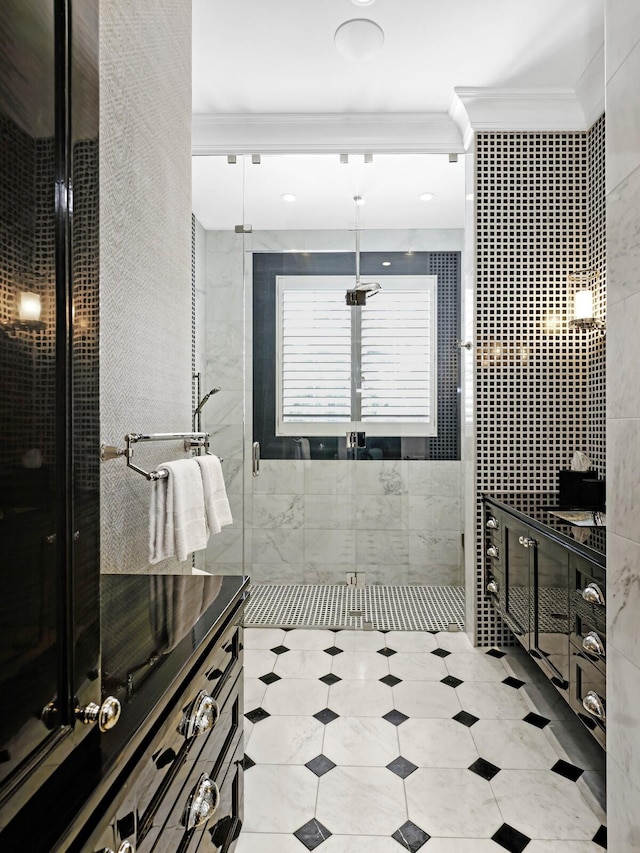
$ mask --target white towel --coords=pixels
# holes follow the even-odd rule
[[[199,467],[193,459],[185,459],[164,463],[158,468],[168,470],[168,477],[152,482],[150,510],[149,563],[154,564],[176,555],[179,561],[184,561],[191,552],[204,549],[208,539],[205,517],[203,483]]]
[[[195,461],[200,467],[204,492],[205,513],[210,533],[219,533],[222,527],[233,523],[220,460],[217,456],[210,454],[202,456],[195,457]]]

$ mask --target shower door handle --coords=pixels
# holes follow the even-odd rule
[[[260,473],[260,444],[258,441],[254,441],[252,447],[252,471],[253,477],[258,477]]]

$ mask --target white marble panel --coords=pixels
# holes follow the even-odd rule
[[[407,584],[414,585],[456,586],[459,587],[463,586],[463,568],[458,564],[431,564],[424,566],[410,566],[407,575]]]
[[[418,718],[407,720],[398,727],[398,733],[400,744],[400,754],[420,767],[437,768],[467,768],[480,757],[469,728],[452,719],[423,719]]]
[[[304,577],[304,568],[303,564],[294,562],[275,562],[263,563],[253,562],[248,569],[252,582],[262,584],[266,583],[273,584],[296,584],[303,583]]]
[[[385,461],[368,460],[355,463],[356,471],[356,491],[359,496],[368,495],[403,495],[408,494],[409,488],[409,462],[400,460],[396,461]]]
[[[429,496],[423,495],[411,495],[409,502],[408,527],[412,531],[431,532],[437,534],[444,532],[462,532],[462,506],[460,497]]]
[[[640,418],[640,393],[636,390],[637,376],[637,366],[640,361],[640,341],[637,335],[637,319],[640,315],[640,293],[608,308],[608,321],[616,333],[607,338],[608,383],[607,388],[607,406],[609,418]],[[640,258],[640,214],[638,221],[639,239],[638,254]]]
[[[425,532],[421,533],[411,532],[408,537],[410,550],[410,565],[418,567],[426,567],[428,571],[430,566],[441,566],[462,568],[462,550],[460,533],[437,533]]]
[[[380,565],[365,563],[355,563],[355,570],[360,573],[365,575],[366,579],[366,585],[406,585],[410,583],[409,576],[409,567],[405,565],[392,565],[384,564]]]
[[[253,561],[263,564],[272,563],[278,564],[287,563],[301,565],[303,556],[304,538],[304,531],[300,529],[273,530],[255,529],[253,533]]]
[[[355,503],[353,497],[340,495],[314,495],[305,495],[304,504],[304,526],[308,529],[331,529],[352,530],[354,526],[355,514]]]
[[[244,394],[242,389],[230,389],[222,389],[222,390],[210,398],[205,407],[208,409],[209,420],[221,425],[236,425],[242,427],[244,415],[243,412]]]
[[[241,529],[223,528],[220,533],[210,536],[207,544],[205,560],[206,570],[210,573],[215,574],[215,566],[217,563],[236,564],[243,565],[243,532]]]
[[[322,584],[345,584],[347,579],[347,575],[356,570],[356,563],[329,563],[307,562],[304,566],[304,583],[313,585]]]
[[[218,321],[207,324],[206,352],[207,356],[207,383],[226,389],[242,389],[244,376],[243,353],[244,323],[236,321],[232,322]]]
[[[398,495],[377,496],[358,494],[355,500],[355,526],[357,530],[372,530],[376,531],[393,530],[402,530],[406,528],[405,515],[405,497]]]
[[[640,667],[640,631],[638,631],[638,615],[640,611],[640,544],[610,533],[608,537],[607,548],[609,568],[607,575],[607,616],[608,624],[607,641],[628,659]]]
[[[496,803],[489,783],[467,769],[433,768],[419,768],[405,780],[409,818],[420,827],[428,827],[429,834],[435,837],[472,838],[490,838],[504,822]]]
[[[213,322],[244,322],[244,297],[242,285],[241,272],[239,282],[234,282],[233,278],[239,274],[234,270],[229,277],[231,281],[231,286],[219,284],[213,285],[209,291],[209,299],[212,304],[210,310],[210,317]],[[221,282],[227,280],[222,269],[219,273],[217,268],[214,277]]]
[[[207,254],[212,253],[239,253],[241,258],[244,242],[242,234],[238,234],[234,231],[226,231],[208,230],[206,233],[206,248]]]
[[[505,822],[532,838],[544,838],[549,836],[549,827],[553,827],[553,834],[556,839],[591,840],[601,824],[586,803],[575,783],[555,773],[544,770],[523,770],[503,769],[492,779],[491,785]]]
[[[359,530],[355,532],[356,552],[356,557],[358,564],[386,564],[390,566],[409,565],[409,547],[408,534],[403,531],[381,531],[371,530],[363,531]]]
[[[607,648],[607,690],[609,698],[607,705],[607,752],[635,787],[640,789],[640,742],[638,735],[640,728],[640,668],[625,657],[609,642]]]
[[[344,495],[351,495],[355,493],[356,464],[352,461],[330,460],[312,460],[304,463],[304,475],[305,481],[304,488],[305,494]]]
[[[350,563],[355,561],[355,543],[353,534],[350,530],[321,529],[304,529],[304,557],[305,561],[324,563]]]
[[[252,489],[254,494],[302,494],[304,490],[304,467],[305,463],[299,460],[285,460],[263,459],[260,464],[260,475],[252,480]]]
[[[279,681],[270,684],[262,700],[262,707],[272,715],[286,716],[293,715],[306,715],[311,717],[328,706],[329,687],[320,680],[289,678],[284,678]]]
[[[613,189],[632,172],[640,166],[640,112],[637,108],[637,82],[640,77],[640,44],[636,44],[608,82],[606,92],[607,108],[606,157],[606,177],[607,193]]]
[[[409,491],[411,495],[427,495],[458,498],[461,492],[461,485],[462,463],[458,461],[412,461],[409,466]]]
[[[304,521],[304,499],[302,495],[269,494],[265,495],[258,494],[253,496],[253,512],[252,519],[254,528],[260,528],[280,530],[302,528]]]
[[[258,764],[304,765],[323,751],[324,725],[312,716],[292,716],[271,716],[257,723],[252,731],[251,742],[251,757]]]
[[[272,766],[256,765],[245,776],[245,816],[243,831],[247,833],[257,832],[268,833],[292,833],[313,818],[319,779],[304,766]]]
[[[522,720],[512,719],[493,720],[481,719],[471,727],[471,734],[480,755],[501,769],[509,768],[516,769],[550,769],[556,762],[558,757],[542,730]]]
[[[340,717],[327,726],[322,748],[323,754],[338,765],[376,767],[384,767],[400,755],[397,727],[383,719],[371,717]]]
[[[617,0],[606,3],[606,77],[608,81],[616,72],[632,50],[640,41],[640,7],[635,0]]]
[[[640,476],[640,419],[609,419],[607,426],[607,447],[609,463],[607,474],[609,485],[607,497],[607,531],[637,542],[639,537],[638,512],[636,497]],[[612,488],[610,484],[616,484],[616,488]]]
[[[343,680],[330,687],[328,706],[342,717],[375,717],[380,718],[393,709],[394,705],[392,692],[390,687],[378,681],[352,680]]]
[[[608,850],[615,851],[633,851],[640,850],[640,810],[637,806],[640,802],[640,790],[631,783],[628,777],[610,756],[607,761],[608,841]]]
[[[636,169],[622,181],[607,197],[607,288],[608,324],[617,331],[614,338],[618,338],[617,324],[624,322],[626,318],[618,312],[611,312],[610,308],[625,299],[635,296],[640,289],[636,273],[640,263],[640,214],[635,203],[640,191],[640,169]],[[620,332],[620,341],[612,342],[610,338],[606,341],[609,348],[615,342],[617,351],[620,347],[633,343],[634,338]],[[617,361],[610,360],[611,377],[615,379],[617,375]],[[633,317],[627,319],[632,322]]]
[[[413,719],[443,719],[450,720],[462,710],[457,691],[448,686],[437,681],[403,681],[391,688],[395,708]]]
[[[316,814],[318,820],[335,834],[364,834],[390,836],[408,819],[402,780],[385,768],[369,767],[337,767],[320,778]]]

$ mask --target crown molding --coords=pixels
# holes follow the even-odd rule
[[[602,45],[589,64],[576,86],[576,93],[581,104],[585,119],[586,128],[590,128],[600,117],[605,111],[605,60],[604,45]]]
[[[365,151],[375,153],[463,153],[463,144],[458,128],[446,113],[364,113],[356,114],[311,113],[307,114],[197,114],[192,117],[192,154],[197,155],[215,155],[265,153],[361,153]]]

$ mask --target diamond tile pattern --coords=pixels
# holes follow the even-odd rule
[[[562,850],[569,840],[606,848],[606,828],[592,812],[582,794],[581,755],[592,745],[588,731],[572,731],[572,739],[584,734],[585,744],[576,743],[576,752],[560,756],[549,742],[548,750],[558,758],[537,762],[533,771],[528,764],[532,752],[540,751],[541,732],[552,720],[538,713],[527,696],[527,683],[511,675],[510,655],[495,649],[476,653],[463,643],[450,642],[447,633],[434,636],[434,645],[419,634],[414,645],[404,637],[398,658],[381,635],[377,640],[384,647],[361,652],[353,651],[364,642],[354,631],[336,632],[335,645],[325,650],[326,674],[293,667],[259,677],[265,687],[261,705],[244,715],[255,725],[272,715],[277,731],[299,738],[300,720],[319,706],[311,722],[323,736],[304,756],[292,749],[290,764],[263,764],[265,736],[271,723],[248,730],[245,760],[245,822],[235,853],[255,853],[258,849],[338,851],[342,849],[424,851],[453,848],[451,839],[459,839],[456,849],[473,851],[475,845],[520,853],[533,841]],[[548,821],[545,809],[538,809],[539,818],[532,822],[533,803],[558,801],[556,790],[562,785],[571,803],[565,827],[562,808]],[[401,657],[415,659],[409,680],[390,675],[379,678],[379,665],[390,666]],[[439,667],[464,674],[464,680],[451,675],[441,678]],[[288,633],[293,650],[306,639]],[[361,745],[368,739],[381,747],[375,751]],[[278,645],[270,652],[283,655],[287,647]],[[364,675],[358,669],[358,655],[363,657]],[[553,717],[554,730],[565,725]],[[538,691],[533,675],[526,674]],[[283,702],[283,685],[289,689]],[[340,665],[349,657],[349,668]],[[604,777],[603,771],[588,777]]]

